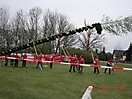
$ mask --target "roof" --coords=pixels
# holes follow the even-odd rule
[[[121,57],[121,55],[127,50],[114,50],[113,52],[113,56],[114,55],[117,57]]]

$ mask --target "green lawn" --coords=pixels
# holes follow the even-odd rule
[[[88,86],[90,85],[94,86],[94,90],[92,91],[92,95],[93,99],[132,99],[132,71],[115,71],[115,75],[103,74],[104,69],[100,69],[100,73],[101,71],[103,73],[99,75],[93,75],[93,68],[91,67],[85,67],[82,75],[75,73],[68,73],[69,66],[67,65],[53,65],[53,69],[48,68],[50,67],[45,67],[44,70],[35,70],[35,64],[28,64],[28,68],[21,68],[20,64],[19,63],[19,68],[14,68],[10,66],[4,66],[4,63],[0,63],[0,99],[80,99]],[[117,66],[126,67],[132,67],[132,66],[119,65]]]

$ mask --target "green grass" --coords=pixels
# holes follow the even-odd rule
[[[53,65],[53,69],[48,68],[50,67],[45,67],[44,70],[35,70],[35,64],[27,64],[28,68],[21,68],[19,64],[19,68],[14,68],[10,66],[4,66],[4,62],[3,64],[0,64],[0,99],[80,99],[88,86],[90,85],[94,86],[94,88],[99,90],[94,90],[92,91],[92,95],[93,99],[132,99],[132,71],[115,71],[115,75],[104,74],[98,75],[93,75],[93,68],[89,67],[85,67],[82,75],[75,73],[68,73],[69,66],[67,65]],[[117,66],[124,67],[132,67],[132,66],[119,65]],[[100,69],[100,73],[104,71],[104,69]],[[102,89],[98,89],[101,88],[108,88],[108,90]],[[125,89],[120,91],[120,87]],[[101,65],[106,65],[102,63],[101,63]]]

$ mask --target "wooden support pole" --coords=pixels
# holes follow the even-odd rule
[[[68,51],[64,45],[63,44],[59,36],[58,35],[57,31],[56,33],[59,41],[62,46],[61,47],[66,57],[70,56],[69,52]]]
[[[34,40],[32,40],[34,49],[37,56],[38,58],[38,54],[36,49]],[[39,66],[42,71],[42,68],[39,64]]]

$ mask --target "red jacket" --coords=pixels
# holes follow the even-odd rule
[[[42,54],[39,54],[41,55],[37,55],[39,56],[37,57],[38,61],[42,62]]]
[[[8,60],[8,55],[5,55],[5,60]]]
[[[96,57],[94,60],[94,65],[98,65],[98,59]]]
[[[19,56],[17,53],[15,56],[15,57],[18,61]]]
[[[70,59],[70,63],[76,63],[76,62],[78,58],[71,56],[68,58]]]
[[[28,58],[27,57],[27,55],[25,54],[21,57],[24,59]]]
[[[109,64],[113,63],[115,61],[111,59],[110,59],[106,62]]]
[[[79,64],[84,64],[85,61],[84,58],[80,58],[79,60]]]
[[[15,57],[14,53],[13,55],[12,53],[12,57]]]

